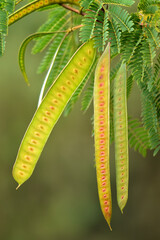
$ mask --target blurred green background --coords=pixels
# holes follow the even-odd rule
[[[122,215],[116,203],[116,194],[114,156],[114,149],[111,145],[111,175],[113,207],[112,224],[113,232],[110,231],[102,215],[99,204],[96,181],[96,174],[94,160],[94,147],[92,133],[91,118],[93,114],[93,110],[92,105],[85,115],[80,111],[80,105],[78,102],[68,118],[61,117],[54,129],[41,156],[34,173],[31,178],[17,191],[15,189],[17,185],[12,177],[12,169],[17,153],[20,142],[37,106],[38,97],[44,75],[40,76],[36,74],[36,70],[42,56],[41,54],[34,56],[30,55],[31,43],[26,55],[27,71],[30,80],[31,86],[27,87],[20,72],[18,65],[18,50],[22,41],[30,34],[35,32],[40,25],[46,18],[48,12],[35,13],[16,23],[9,28],[5,55],[0,60],[0,110],[1,114],[0,121],[0,232],[0,239],[7,240],[65,240],[103,240],[107,239],[112,240],[119,240],[160,239],[160,153],[153,159],[152,152],[148,152],[146,159],[130,149],[130,173],[129,196],[128,202]],[[135,86],[133,93],[130,98],[128,107],[129,113],[136,117],[140,116],[140,102],[139,93]]]

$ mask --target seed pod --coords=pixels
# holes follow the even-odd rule
[[[112,211],[111,191],[110,180],[109,152],[110,128],[110,70],[110,42],[108,45],[98,62],[95,73],[94,94],[94,128],[95,150],[96,168],[97,174],[98,190],[101,208],[104,216],[111,230],[110,222]]]
[[[27,4],[23,7],[19,9],[9,16],[9,20],[8,25],[10,25],[27,15],[31,13],[40,9],[49,5],[56,4],[62,4],[67,3],[79,5],[79,0],[36,0],[32,2],[28,4]]]
[[[96,51],[93,47],[93,40],[90,40],[79,48],[70,61],[62,71],[50,88],[36,112],[26,132],[19,149],[16,161],[13,168],[13,175],[14,179],[18,182],[19,186],[25,182],[31,175],[34,169],[39,157],[48,138],[53,128],[63,111],[67,103],[75,91],[81,83],[89,71],[94,61]]]
[[[115,147],[115,152],[116,174],[117,196],[117,198],[118,204],[123,214],[123,208],[125,207],[128,197],[128,180],[129,176],[128,169],[128,126],[127,105],[127,89],[126,84],[127,86],[126,80],[127,82],[126,71],[126,64],[124,63],[123,62],[115,78],[114,83],[114,125]]]

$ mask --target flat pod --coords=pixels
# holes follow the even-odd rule
[[[126,84],[127,79],[126,74],[126,64],[124,63],[123,62],[118,72],[114,81],[114,124],[115,146],[115,152],[116,174],[117,196],[118,205],[123,213],[123,208],[125,207],[128,197],[128,180],[129,176],[128,169],[128,126],[127,105],[127,91],[126,87],[127,83]]]
[[[101,208],[104,216],[111,230],[110,224],[112,209],[111,191],[110,180],[109,148],[110,130],[110,118],[109,120],[110,112],[110,42],[98,62],[95,73],[94,94],[94,130],[95,148],[95,152],[96,166],[97,176],[98,190]]]
[[[16,161],[13,168],[13,175],[14,179],[18,182],[19,186],[25,182],[31,175],[34,169],[39,157],[48,138],[53,128],[63,111],[67,103],[75,91],[81,83],[89,71],[94,61],[95,57],[96,51],[93,47],[93,40],[91,40],[81,46],[73,56],[70,61],[62,71],[50,88],[36,112],[26,132],[19,149]]]
[[[10,25],[27,15],[31,13],[40,9],[49,5],[56,4],[62,4],[66,3],[79,5],[79,0],[36,0],[32,2],[19,9],[9,16],[9,20],[8,25]]]

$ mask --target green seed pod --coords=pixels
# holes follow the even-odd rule
[[[19,149],[16,161],[13,168],[13,175],[14,179],[18,182],[19,186],[23,184],[31,175],[34,169],[39,157],[48,138],[53,128],[63,111],[67,103],[75,91],[81,83],[89,71],[94,61],[95,57],[96,51],[93,47],[93,40],[91,40],[81,46],[73,56],[70,61],[63,70],[54,82],[48,91],[42,102],[36,112],[26,132]]]
[[[111,230],[110,222],[112,211],[111,189],[110,182],[110,171],[109,160],[109,156],[110,124],[110,42],[98,62],[95,73],[94,94],[94,128],[95,148],[96,168],[97,174],[98,190],[101,208],[104,216]]]
[[[62,4],[66,3],[79,5],[79,0],[36,0],[32,2],[19,9],[9,16],[9,20],[8,25],[10,25],[27,15],[31,13],[40,9],[49,5],[56,4]]]
[[[127,86],[126,80],[127,82],[126,71],[126,64],[124,63],[123,62],[118,72],[114,81],[114,125],[115,147],[115,152],[116,172],[116,176],[117,194],[117,198],[118,204],[122,212],[123,212],[123,208],[125,207],[128,197],[128,180],[129,176],[128,169],[128,126],[127,105],[127,89],[126,84]]]

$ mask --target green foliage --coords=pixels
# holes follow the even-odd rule
[[[140,0],[138,6],[138,11],[129,15],[126,7],[132,6],[135,1],[131,0],[80,0],[80,6],[71,6],[75,12],[70,11],[57,4],[42,8],[41,11],[48,9],[49,12],[47,20],[42,24],[35,35],[34,34],[26,40],[25,47],[21,48],[21,66],[25,75],[24,55],[27,41],[35,40],[35,44],[32,50],[33,55],[45,51],[37,71],[39,73],[47,71],[51,64],[53,58],[60,43],[64,37],[67,31],[70,32],[61,45],[59,51],[57,52],[55,60],[46,84],[46,89],[50,86],[57,76],[68,62],[71,56],[75,51],[81,42],[85,42],[94,37],[94,47],[98,50],[97,57],[101,55],[108,41],[111,41],[111,55],[112,59],[118,56],[118,64],[111,67],[111,72],[110,76],[111,84],[110,115],[110,140],[114,142],[113,109],[113,85],[114,79],[119,69],[122,59],[127,65],[128,74],[127,83],[127,97],[131,96],[133,84],[137,84],[140,90],[142,102],[142,123],[136,119],[129,118],[129,138],[130,146],[145,156],[147,149],[153,149],[155,155],[160,149],[160,55],[158,55],[160,46],[160,5],[159,0]],[[94,65],[91,70],[72,97],[65,110],[66,115],[70,112],[81,94],[84,91],[82,98],[81,109],[85,112],[89,107],[93,99],[94,77]],[[8,0],[6,1],[1,1],[0,8],[0,53],[4,53],[5,37],[7,33],[7,24],[8,14],[13,11],[15,1]],[[75,32],[74,29],[81,29]],[[20,1],[16,1],[17,5]]]
[[[4,52],[5,48],[5,36],[4,35],[0,33],[0,56],[2,56]]]
[[[15,1],[13,0],[1,0],[0,5],[0,56],[2,56],[4,52],[5,48],[5,38],[8,33],[8,18],[9,14],[13,12],[15,5]]]
[[[39,73],[41,73],[47,70],[58,47],[66,32],[66,31],[70,31],[71,28],[74,27],[75,22],[79,24],[80,18],[76,14],[69,12],[65,9],[59,6],[60,5],[55,5],[51,12],[50,12],[47,20],[38,30],[38,32],[44,31],[47,32],[55,32],[55,34],[42,37],[42,38],[37,40],[32,50],[32,53],[35,54],[44,50],[47,49],[46,53],[42,59],[37,71]],[[47,81],[46,85],[47,89],[52,83],[56,77],[61,71],[67,63],[75,50],[76,49],[75,44],[74,34],[72,31],[64,41],[59,51],[55,60],[54,64]],[[70,49],[70,51],[67,50]]]
[[[111,50],[111,56],[114,56],[118,54],[119,52],[120,54],[121,40],[120,42],[121,38],[121,32],[119,27],[116,23],[114,19],[113,19],[109,21],[109,39],[112,39]]]
[[[4,10],[0,10],[0,33],[3,35],[7,35],[8,30],[7,27],[7,18],[8,14],[7,16],[7,11],[3,9]]]
[[[141,18],[141,24],[149,25],[153,27],[158,32],[160,32],[160,4],[159,0],[145,0],[147,1],[141,0],[138,6],[140,18]]]
[[[155,149],[156,154],[157,153],[157,149],[159,149],[160,145],[160,130],[158,121],[157,116],[156,108],[152,101],[148,100],[148,98],[146,102],[146,98],[144,95],[142,98],[142,116],[145,128],[146,128],[147,131],[148,129],[150,142],[151,148],[151,149]]]
[[[138,9],[141,10],[146,14],[155,14],[155,13],[158,9],[159,0],[141,0],[138,6]]]
[[[6,11],[8,15],[12,13],[15,7],[15,0],[1,0],[0,5],[0,9],[2,9]]]
[[[133,21],[132,21],[130,16],[128,12],[120,7],[118,6],[109,6],[109,11],[112,17],[117,23],[118,24],[122,31],[123,33],[123,31],[127,31],[129,32],[133,31]]]
[[[81,0],[80,2],[81,6],[85,9],[88,9],[92,2],[94,2],[94,0]]]
[[[144,74],[144,81],[139,83],[140,91],[141,89],[142,103],[142,119],[145,127],[149,134],[149,137],[151,149],[153,149],[155,155],[160,149],[160,89],[159,82],[160,80],[158,76],[159,76],[160,69],[159,60],[159,56],[154,66],[154,74],[152,74],[151,69],[145,69]]]
[[[74,51],[72,39],[72,36],[70,35],[68,35],[66,39],[63,41],[62,46],[61,46],[56,58],[55,62],[49,76],[46,86],[48,88],[59,74],[64,67],[68,62]],[[58,34],[50,49],[52,53],[52,58],[55,53],[54,49],[55,50],[54,44],[57,40],[57,43],[61,43],[60,42],[64,36],[64,34]],[[67,50],[70,49],[70,51]]]
[[[130,63],[132,60],[135,54],[135,52],[140,43],[142,39],[142,30],[140,27],[138,28],[133,32],[135,33],[130,33],[126,32],[122,35],[121,42],[121,47],[122,45],[121,51],[123,55],[123,59],[128,63]]]
[[[134,78],[137,82],[138,83],[144,80],[144,75],[145,69],[150,69],[152,73],[152,70],[153,64],[156,54],[157,48],[159,47],[160,39],[158,33],[151,27],[147,26],[144,28],[137,26],[137,29],[132,33],[125,32],[122,37],[121,40],[121,44],[122,48],[121,51],[123,55],[123,59],[127,62],[132,72]],[[149,81],[151,85],[151,79],[153,78],[148,79],[148,83],[149,85]]]
[[[115,5],[126,6],[126,7],[130,6],[136,2],[133,0],[100,0],[99,3],[101,2],[103,4],[110,4]],[[94,2],[96,2],[96,0],[81,0],[80,3],[83,8],[88,9],[90,5]]]
[[[108,13],[105,9],[104,11],[100,11],[97,17],[97,18],[94,34],[96,36],[95,39],[95,45],[97,49],[98,47],[99,51],[104,51],[104,48],[108,39],[108,37],[109,31],[108,33],[109,27],[108,29],[109,25],[109,18]]]
[[[151,42],[146,40],[148,39],[143,39],[143,41],[141,41],[142,46],[141,48],[141,52],[143,59],[144,66],[149,67],[153,65],[153,61],[155,56],[156,56],[155,47],[150,43]]]
[[[38,68],[38,73],[41,73],[48,69],[48,68],[50,65],[52,58],[55,53],[57,48],[65,33],[63,32],[59,33],[56,33],[56,36],[54,36],[54,39],[52,35],[53,40],[46,52]]]
[[[115,65],[113,66],[115,67],[111,66],[110,78],[111,84],[112,82],[116,76],[117,73],[121,65],[121,61],[117,61],[119,62]]]
[[[85,17],[83,18],[82,23],[84,25],[81,29],[80,33],[80,37],[82,41],[82,42],[86,42],[89,39],[93,37],[95,37],[95,40],[98,37],[99,40],[99,34],[98,35],[95,35],[95,30],[97,25],[98,19],[99,17],[102,22],[103,22],[103,16],[100,15],[100,12],[102,8],[102,4],[92,3],[89,8],[87,12],[86,13]],[[100,25],[100,22],[99,23]]]
[[[94,84],[94,77],[92,77],[89,85],[84,94],[84,95],[82,99],[81,106],[81,110],[84,112],[86,112],[88,109],[91,103],[93,98]]]
[[[132,5],[136,2],[133,0],[103,0],[103,3],[115,5],[126,6],[127,7]]]
[[[49,32],[60,31],[64,29],[67,24],[66,21],[69,14],[66,10],[62,8],[57,6],[55,11],[50,12],[49,16],[46,22],[42,25],[41,26],[38,30],[38,32]],[[33,54],[35,54],[44,50],[49,44],[53,39],[57,33],[56,34],[51,36],[51,35],[46,36],[36,41],[36,43],[33,48],[32,51]],[[57,20],[58,18],[58,22]]]
[[[157,86],[159,86],[160,81],[159,83],[160,79],[160,53],[158,57],[157,56],[157,61],[154,66],[154,74],[153,78],[155,83],[156,83]]]
[[[145,157],[147,152],[147,149],[151,149],[150,148],[149,138],[147,130],[143,127],[142,123],[137,119],[135,119],[129,118],[128,123],[128,133],[129,143],[130,147],[133,147],[135,151],[139,151],[140,154]]]
[[[121,37],[120,29],[122,32],[126,30],[130,32],[133,31],[133,22],[128,12],[120,7],[118,6],[107,6],[102,3],[99,4],[95,2],[92,3],[91,3],[82,21],[83,27],[81,28],[80,35],[82,42],[84,42],[93,37],[94,37],[95,41],[95,46],[99,51],[103,51],[106,43],[108,39],[108,37],[112,39],[113,45],[113,47],[111,43],[112,51],[112,52],[116,52],[116,53],[120,51],[120,35]],[[115,47],[117,48],[115,51]]]

